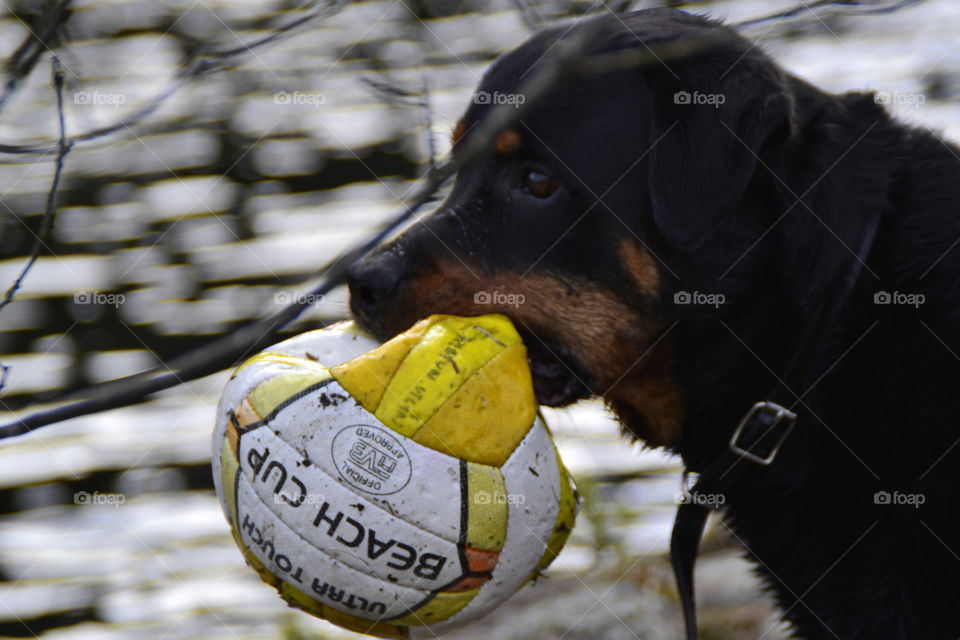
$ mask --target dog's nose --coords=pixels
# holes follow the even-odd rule
[[[350,271],[347,281],[350,292],[350,306],[353,313],[363,324],[370,326],[385,309],[404,276],[401,266],[388,252],[369,256],[357,263]]]

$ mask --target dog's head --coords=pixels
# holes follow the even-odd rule
[[[490,142],[487,155],[460,163],[453,191],[438,210],[360,263],[350,275],[351,306],[356,319],[384,340],[432,313],[471,315],[499,312],[512,317],[528,348],[539,402],[557,407],[590,395],[603,396],[631,431],[654,445],[677,445],[689,404],[678,361],[695,346],[683,343],[679,320],[690,326],[731,313],[753,313],[779,303],[776,295],[743,301],[745,291],[763,297],[775,275],[763,266],[770,252],[747,250],[784,208],[773,206],[777,189],[757,177],[770,147],[787,143],[796,124],[792,80],[750,43],[718,23],[677,11],[651,9],[620,17],[612,15],[551,27],[493,63],[454,132],[454,158],[494,108],[524,101],[524,85],[555,60],[564,43],[576,42],[583,59],[596,60],[598,71],[568,75]],[[634,64],[606,64],[623,51],[642,53]],[[684,304],[683,295],[715,296]],[[705,366],[725,367],[702,353]]]

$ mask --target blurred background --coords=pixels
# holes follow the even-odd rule
[[[36,43],[64,3],[69,6],[59,29],[66,132],[77,141],[65,158],[55,228],[12,303],[0,310],[0,420],[53,401],[62,393],[157,365],[302,295],[300,286],[338,253],[397,211],[428,164],[431,144],[440,155],[449,149],[449,133],[486,66],[499,54],[521,43],[539,23],[605,10],[670,5],[739,22],[796,6],[773,0],[590,2],[574,0],[377,0],[347,3],[288,32],[282,28],[326,6],[285,0],[5,0],[0,3],[0,59],[7,61],[0,107],[0,265],[0,291],[15,281],[40,231],[57,158],[58,112],[48,50]],[[217,374],[168,391],[133,407],[81,418],[0,443],[0,637],[57,639],[198,638],[358,638],[287,606],[242,563],[213,493],[209,465],[214,408],[226,374]],[[673,640],[681,636],[680,613],[665,552],[679,485],[677,460],[626,442],[600,404],[585,402],[546,416],[586,499],[574,536],[548,573],[479,625],[454,634],[453,638]],[[743,30],[787,68],[828,90],[875,89],[898,116],[960,141],[960,2],[927,0],[888,14],[852,15],[856,10],[884,8],[893,2],[840,2],[837,11],[757,24]],[[713,525],[700,563],[698,583],[704,640],[788,637],[724,526]],[[319,300],[283,336],[346,318],[346,294],[340,289]],[[209,52],[232,49],[239,54],[201,74],[196,66]],[[272,33],[283,35],[267,45],[245,48]],[[117,129],[108,135],[83,135],[104,127]]]

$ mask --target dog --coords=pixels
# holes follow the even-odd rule
[[[960,151],[930,131],[897,122],[872,93],[829,94],[790,74],[731,28],[708,18],[667,8],[580,19],[546,28],[495,61],[481,81],[477,95],[522,95],[528,82],[576,43],[587,73],[563,73],[515,122],[488,141],[487,153],[459,161],[455,184],[440,208],[358,263],[349,275],[352,314],[377,338],[388,339],[429,314],[477,315],[495,312],[510,316],[525,340],[538,402],[559,407],[590,396],[601,396],[631,436],[679,454],[690,471],[704,471],[718,456],[729,455],[732,433],[745,414],[773,388],[787,386],[796,423],[769,466],[759,465],[725,495],[724,522],[746,551],[797,637],[809,639],[943,639],[960,637],[960,478],[960,421],[953,397],[960,385]],[[453,131],[454,159],[498,105],[475,99]],[[622,53],[636,53],[637,65],[602,65]],[[785,380],[800,362],[802,385]]]

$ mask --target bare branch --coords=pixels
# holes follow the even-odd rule
[[[423,119],[423,124],[425,131],[428,154],[428,161],[430,166],[434,166],[437,162],[437,152],[433,129],[433,115],[430,104],[430,90],[428,77],[424,73],[422,81],[422,99],[419,104]]]
[[[40,230],[36,237],[27,261],[0,301],[0,311],[11,302],[48,241],[53,228],[56,212],[56,199],[62,175],[65,157],[70,150],[73,143],[67,138],[64,113],[63,90],[64,76],[59,57],[55,53],[51,61],[51,73],[56,96],[59,130],[59,136],[54,174],[51,186],[48,192],[44,214]]]
[[[298,317],[317,298],[328,293],[345,280],[348,271],[357,260],[383,241],[396,229],[433,199],[440,187],[453,173],[452,163],[445,163],[435,167],[423,181],[416,195],[408,206],[370,237],[333,261],[325,268],[321,279],[306,295],[300,296],[276,313],[252,322],[198,349],[173,360],[166,367],[169,371],[160,375],[148,376],[152,371],[95,386],[87,390],[88,395],[86,399],[44,411],[37,412],[0,427],[0,439],[21,435],[38,428],[75,417],[133,404],[156,392],[214,373],[269,345],[278,331]]]
[[[231,58],[251,52],[252,50],[279,40],[288,33],[320,17],[328,17],[336,13],[346,4],[346,0],[333,0],[320,8],[276,29],[271,33],[250,43],[240,45],[234,48],[211,53],[209,57],[217,64],[222,63]]]
[[[61,31],[70,14],[69,7],[73,0],[49,0],[47,8],[38,14],[37,23],[41,23],[37,29],[27,25],[28,34],[11,56],[6,65],[9,71],[9,76],[0,95],[0,110],[2,110],[8,100],[19,87],[19,82],[28,76],[44,54],[57,48],[61,39]]]
[[[867,3],[854,0],[817,0],[809,2],[802,2],[795,6],[785,10],[756,18],[739,22],[735,26],[742,29],[769,22],[782,21],[799,16],[810,14],[819,17],[820,13],[818,10],[825,7],[831,7],[832,11],[824,12],[833,15],[867,15],[891,13],[925,1],[926,0],[891,0],[874,3]]]
[[[631,5],[633,0],[616,0],[618,1],[611,2],[608,8],[611,13],[621,14],[626,12],[631,9]]]
[[[543,18],[529,0],[512,0],[514,5],[528,29],[534,31],[542,27],[545,24]]]
[[[424,74],[422,78],[422,84],[420,92],[412,92],[397,86],[379,81],[367,76],[361,76],[360,81],[372,89],[386,102],[393,105],[415,105],[422,113],[422,124],[425,128],[429,167],[437,163],[435,141],[433,135],[433,114],[430,104],[430,93],[428,77]]]
[[[110,124],[72,137],[73,142],[79,144],[94,140],[119,132],[126,132],[159,109],[167,100],[184,86],[200,76],[229,68],[232,60],[255,49],[277,41],[308,22],[335,14],[345,4],[346,0],[330,0],[321,7],[275,29],[271,34],[264,36],[249,43],[226,49],[198,53],[194,58],[176,78],[152,97],[144,102],[130,114]],[[19,154],[41,154],[50,153],[58,149],[55,144],[37,145],[0,144],[0,153]]]
[[[412,92],[395,85],[376,80],[369,76],[360,76],[358,80],[372,89],[386,102],[393,105],[402,104],[420,104],[422,95],[421,93]]]
[[[280,311],[250,323],[204,346],[167,363],[163,372],[158,368],[85,389],[86,399],[34,413],[0,427],[0,439],[21,435],[38,428],[71,418],[136,403],[154,393],[218,371],[268,345],[279,330],[297,318],[319,295],[324,295],[343,282],[354,263],[375,247],[434,198],[438,190],[455,170],[454,162],[449,160],[433,168],[423,180],[412,202],[364,242],[339,256],[325,268],[323,276],[307,295],[299,296]],[[571,65],[593,33],[592,29],[585,29],[557,48],[556,60],[533,74],[525,91],[526,101],[517,107],[510,105],[497,105],[490,114],[462,144],[463,148],[458,153],[458,162],[463,163],[492,152],[490,143],[500,131],[516,122],[535,105],[563,75],[571,71]],[[655,53],[648,52],[645,61],[651,63],[658,59]]]
[[[595,32],[584,27],[580,32],[557,44],[553,61],[535,71],[521,89],[526,99],[521,105],[497,105],[458,146],[456,161],[449,159],[434,167],[421,182],[411,202],[368,239],[338,257],[325,268],[322,276],[306,295],[298,297],[280,311],[247,324],[207,345],[170,361],[163,370],[155,369],[95,386],[84,391],[86,399],[33,414],[0,427],[0,439],[14,436],[70,418],[136,403],[153,393],[221,370],[269,344],[280,329],[298,317],[316,296],[325,294],[343,282],[351,266],[430,202],[458,165],[462,165],[491,152],[491,141],[504,129],[513,125],[538,104],[559,81],[577,75],[602,73],[624,68],[658,64],[716,46],[731,36],[722,32],[688,40],[669,42],[653,49],[630,51],[587,57],[582,56],[584,45],[590,42]],[[413,94],[366,79],[367,83],[379,89],[388,89],[391,94],[408,98]],[[778,15],[743,22],[739,26],[756,24],[760,21],[784,19]],[[897,4],[900,8],[923,0],[906,0]],[[835,3],[810,3],[811,7]],[[885,11],[895,10],[891,4]]]

